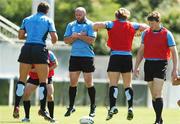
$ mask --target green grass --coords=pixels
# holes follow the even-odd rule
[[[99,107],[98,105],[97,109],[96,114],[95,120],[94,118],[95,124],[152,124],[154,120],[154,113],[152,108],[149,108],[135,107],[134,110],[135,115],[133,120],[131,121],[127,121],[126,119],[127,109],[124,107],[119,107],[119,112],[116,116],[115,114],[112,120],[106,121],[105,120],[107,113],[107,109],[104,107]],[[58,121],[58,124],[79,124],[79,119],[83,116],[84,116],[88,115],[89,111],[89,107],[83,107],[77,106],[76,108],[76,112],[74,113],[69,117],[64,118],[64,114],[66,110],[66,108],[65,107],[57,106],[55,106],[55,117]],[[21,119],[24,117],[23,108],[22,106],[20,109],[20,119],[13,119],[12,114],[13,107],[4,106],[0,106],[0,124],[17,124],[21,123]],[[180,124],[180,110],[178,109],[165,109],[163,113],[163,117],[165,124]],[[49,123],[42,118],[43,117],[38,116],[37,112],[39,107],[31,107],[31,115],[30,113],[31,119],[31,123],[29,124],[47,124]]]

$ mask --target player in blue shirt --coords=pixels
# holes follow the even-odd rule
[[[64,36],[64,42],[72,45],[71,56],[70,55],[69,68],[70,81],[69,94],[69,107],[66,113],[65,112],[65,116],[70,116],[71,113],[75,111],[74,104],[77,88],[78,80],[81,72],[83,72],[84,80],[88,89],[90,100],[91,103],[89,116],[94,117],[95,115],[95,106],[96,108],[95,101],[95,90],[94,85],[92,79],[93,78],[92,73],[95,69],[94,64],[94,55],[95,57],[93,50],[92,45],[95,40],[96,34],[93,29],[92,26],[92,22],[86,18],[86,12],[85,8],[81,7],[79,7],[75,9],[75,14],[76,20],[69,23],[67,26]]]
[[[49,67],[48,66],[48,51],[46,48],[46,38],[48,33],[50,34],[52,43],[56,43],[58,39],[53,21],[45,15],[47,14],[49,9],[49,5],[45,2],[41,2],[38,6],[37,10],[37,14],[33,15],[30,16],[24,19],[18,35],[19,39],[26,39],[25,43],[21,49],[21,52],[19,57],[18,62],[20,62],[20,66],[19,70],[20,74],[19,80],[16,85],[15,96],[15,103],[14,107],[13,116],[15,118],[19,118],[19,104],[22,97],[24,93],[25,82],[26,82],[28,74],[33,64],[38,74],[40,85],[39,91],[40,99],[40,106],[39,114],[45,118],[47,120],[51,120],[50,115],[46,112],[45,108],[46,104],[47,88],[46,87]],[[25,34],[27,34],[27,38],[26,36]]]

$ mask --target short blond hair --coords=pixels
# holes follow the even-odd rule
[[[116,11],[115,12],[115,17],[118,19],[128,19],[129,18],[131,13],[130,12],[130,11],[125,8],[120,8]]]

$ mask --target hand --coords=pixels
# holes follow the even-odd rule
[[[139,75],[140,69],[139,68],[135,68],[133,71],[133,75],[137,78]]]
[[[77,32],[73,33],[71,37],[73,38],[77,38],[76,39],[79,37],[79,33],[75,33]]]
[[[87,36],[87,33],[85,32],[81,32],[80,35]]]
[[[142,31],[138,30],[135,32],[135,36],[141,36]]]
[[[178,76],[177,79],[172,79],[172,85],[177,86],[175,85],[180,85],[180,76]]]
[[[176,81],[179,77],[178,75],[178,71],[174,69],[173,70],[171,76],[172,77],[172,81]]]

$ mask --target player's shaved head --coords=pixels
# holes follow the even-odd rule
[[[85,21],[86,15],[86,9],[82,7],[77,7],[75,10],[75,16],[78,22],[81,23]]]
[[[86,9],[83,7],[77,7],[75,10],[76,13],[78,11],[84,13],[85,16],[86,14]]]

